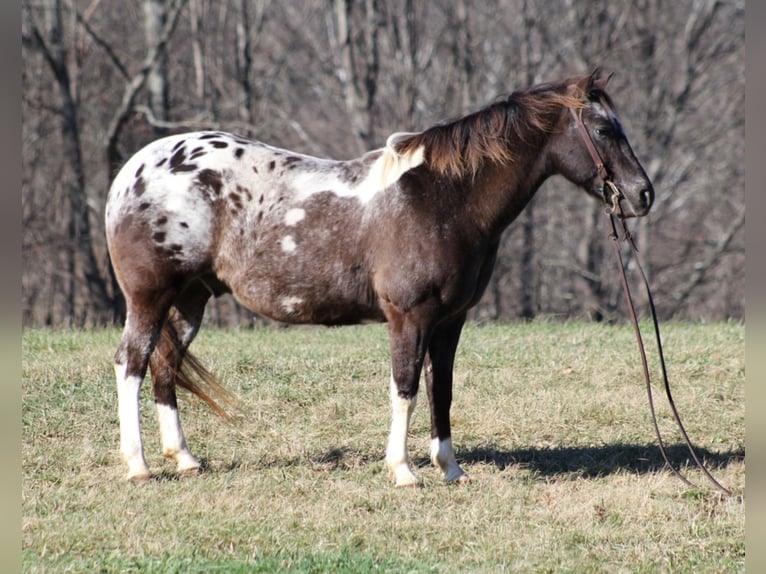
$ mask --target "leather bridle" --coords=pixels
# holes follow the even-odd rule
[[[623,194],[610,178],[608,171],[586,127],[582,119],[583,108],[579,108],[576,112],[574,108],[569,108],[582,139],[596,167],[598,174],[601,179],[601,184],[598,189],[608,206],[607,211],[611,214],[621,212],[620,200],[624,198]]]
[[[692,488],[699,488],[683,475],[669,460],[656,417],[651,381],[645,349],[639,326],[634,303],[630,290],[621,251],[618,242],[619,237],[614,216],[618,214],[623,230],[623,239],[629,244],[644,284],[653,321],[659,360],[664,383],[665,392],[675,420],[693,460],[714,487],[729,497],[733,493],[720,484],[711,474],[698,457],[682,422],[671,393],[662,347],[657,315],[648,280],[638,258],[638,250],[627,227],[620,203],[623,195],[617,186],[611,179],[608,171],[582,119],[582,109],[569,108],[582,139],[595,164],[601,183],[599,190],[607,206],[606,212],[609,218],[610,234],[617,256],[623,288],[640,353],[650,409],[660,451],[665,462],[675,475]]]

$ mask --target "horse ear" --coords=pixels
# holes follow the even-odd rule
[[[606,86],[613,74],[612,72],[603,77],[600,68],[595,68],[590,74],[579,77],[575,83],[569,86],[569,91],[571,95],[582,98],[587,99],[594,90],[605,91]]]
[[[572,96],[580,100],[587,100],[590,93],[593,88],[594,81],[599,72],[598,67],[589,75],[585,75],[577,77],[574,82],[568,86],[567,90],[570,96]]]
[[[606,76],[602,76],[600,68],[596,68],[591,75],[591,84],[589,92],[594,88],[601,91],[605,91],[608,83],[614,74],[613,72],[608,73]]]

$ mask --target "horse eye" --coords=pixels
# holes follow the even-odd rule
[[[609,128],[603,127],[598,127],[593,131],[600,137],[605,137],[609,136],[611,132]]]

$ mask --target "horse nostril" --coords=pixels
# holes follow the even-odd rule
[[[640,191],[639,195],[641,199],[642,203],[645,207],[649,207],[652,203],[653,199],[653,193],[649,188],[645,188]]]

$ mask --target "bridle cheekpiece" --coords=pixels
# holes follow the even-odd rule
[[[599,176],[601,180],[601,184],[598,189],[608,207],[607,208],[607,213],[621,215],[622,212],[620,204],[620,200],[624,197],[622,193],[610,177],[607,169],[585,125],[582,119],[582,108],[576,110],[570,106],[570,111],[574,119],[584,143],[589,153],[595,164]]]

